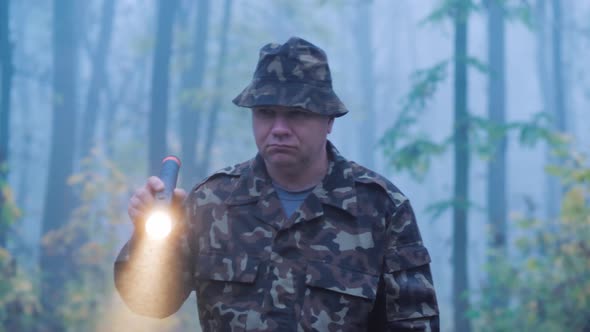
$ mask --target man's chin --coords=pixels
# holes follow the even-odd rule
[[[296,166],[296,158],[290,155],[281,153],[274,153],[269,155],[265,158],[267,163],[271,165],[276,168],[291,168]]]

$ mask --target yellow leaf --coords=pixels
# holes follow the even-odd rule
[[[84,179],[85,178],[85,174],[83,173],[76,173],[78,174],[71,175],[68,179],[67,181],[68,185],[73,185],[81,183]]]

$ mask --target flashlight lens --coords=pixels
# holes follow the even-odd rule
[[[171,220],[168,214],[164,212],[160,211],[156,211],[149,217],[146,223],[145,228],[146,226],[146,231],[151,238],[158,239],[162,239],[170,233],[171,229]]]

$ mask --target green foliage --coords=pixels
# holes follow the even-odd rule
[[[514,122],[511,126],[519,130],[519,139],[520,143],[526,146],[533,146],[542,141],[547,143],[557,152],[563,151],[561,150],[569,141],[568,137],[553,130],[551,123],[553,120],[551,116],[546,113],[541,112],[536,114],[530,122]]]
[[[502,2],[507,20],[515,22],[520,22],[529,29],[533,29],[534,25],[534,16],[533,9],[529,1],[511,0],[513,1],[503,0],[496,0]]]
[[[428,102],[432,100],[439,85],[446,80],[449,60],[444,60],[425,70],[416,71],[411,77],[412,87],[407,95],[403,98],[401,111],[393,126],[387,130],[380,141],[380,145],[384,150],[388,163],[397,169],[407,171],[415,179],[422,180],[429,169],[433,158],[444,153],[452,142],[452,134],[439,142],[432,141],[426,134],[416,134],[412,131],[419,119],[423,114]],[[480,117],[469,117],[470,149],[483,159],[488,159],[492,157],[499,145],[507,136],[510,131],[518,131],[521,144],[531,146],[542,140],[554,147],[563,143],[563,138],[551,131],[546,121],[548,117],[541,113],[534,116],[530,122],[515,122],[508,124],[497,124]],[[481,12],[489,2],[494,0],[479,2],[468,0],[443,0],[420,24],[439,24],[449,19],[467,20],[468,16],[473,12]],[[508,18],[515,18],[527,24],[531,22],[531,9],[528,3],[498,0]],[[467,57],[464,61],[471,67],[482,73],[489,74],[488,66],[477,58]],[[441,203],[434,209],[436,215],[444,212],[444,207],[449,205]]]
[[[470,143],[474,152],[481,158],[486,160],[492,158],[496,151],[499,145],[507,136],[511,126],[507,124],[500,124],[483,117],[471,116],[470,121]]]
[[[427,104],[434,96],[440,83],[444,82],[447,77],[447,67],[449,62],[448,60],[444,60],[425,70],[419,70],[412,74],[411,80],[412,82],[412,88],[405,100],[403,110],[407,112],[419,112],[423,110]]]
[[[411,77],[412,87],[402,101],[401,111],[396,119],[393,126],[386,131],[379,143],[383,149],[389,163],[397,169],[408,171],[416,180],[421,180],[428,171],[433,157],[443,154],[453,141],[451,135],[440,142],[433,141],[425,134],[414,134],[412,130],[424,114],[426,108],[435,95],[438,88],[447,78],[447,70],[450,60],[444,60],[429,68],[414,72]],[[487,72],[487,66],[476,59],[471,57],[465,60],[471,66],[483,72]]]
[[[65,295],[59,309],[59,317],[47,317],[47,319],[60,319],[70,331],[88,331],[93,330],[109,306],[111,299],[108,295],[112,294],[112,254],[116,241],[115,226],[123,222],[129,190],[125,176],[113,162],[107,159],[97,150],[92,150],[92,156],[82,161],[82,170],[68,179],[69,185],[74,186],[79,193],[82,202],[75,211],[67,224],[60,228],[46,234],[42,239],[42,246],[46,254],[58,257],[64,262],[64,273]]]
[[[484,208],[477,204],[473,202],[469,201],[462,201],[450,199],[451,200],[445,200],[436,202],[427,206],[426,211],[431,214],[433,219],[436,219],[449,209],[454,208],[452,207],[457,207],[462,210],[476,209],[480,211],[484,211]]]
[[[34,325],[35,321],[38,316],[40,306],[37,300],[32,281],[29,275],[17,266],[16,262],[5,248],[0,247],[0,332],[9,331],[30,331]]]
[[[21,212],[16,204],[12,190],[8,183],[4,179],[0,178],[0,233],[5,233],[9,228],[21,216]],[[6,164],[2,164],[4,165],[0,165],[0,173],[7,174],[7,168]]]
[[[466,21],[471,12],[476,12],[480,10],[481,6],[473,1],[469,0],[442,0],[438,6],[424,19],[421,21],[421,25],[428,24],[438,24],[450,18],[452,19],[457,18],[462,21]]]
[[[569,137],[551,130],[550,118],[545,113],[540,113],[533,116],[532,120],[499,124],[482,117],[471,116],[469,120],[470,150],[482,159],[487,160],[492,158],[503,140],[512,132],[518,135],[520,144],[528,147],[532,147],[539,143],[543,142],[549,145],[557,156],[563,158],[568,152]],[[386,153],[395,153],[397,157],[389,159],[392,165],[398,169],[408,171],[414,178],[421,179],[427,173],[431,158],[443,154],[450,143],[450,137],[446,139],[444,144],[436,145],[419,137],[409,142],[403,147],[394,152],[386,149]],[[478,206],[471,202],[455,202],[451,200],[446,200],[433,203],[427,207],[427,212],[431,213],[433,218],[437,218],[451,208],[457,206],[467,209],[475,208],[484,212],[484,208]],[[563,178],[571,172],[569,164],[564,166],[551,165],[546,168],[547,172],[556,176]],[[586,170],[579,170],[574,172],[577,180],[590,176]],[[578,166],[580,157],[578,157]]]
[[[529,121],[516,121],[508,123],[500,124],[483,117],[473,116],[470,117],[470,142],[472,150],[479,157],[485,160],[490,159],[495,153],[500,143],[512,133],[516,134],[521,145],[527,147],[533,147],[537,144],[542,143],[546,143],[553,149],[555,153],[562,153],[563,149],[569,141],[568,137],[562,134],[556,132],[552,129],[551,118],[545,113],[536,113]]]
[[[0,332],[9,331],[26,330],[30,330],[35,320],[39,307],[33,288],[33,282],[29,275],[22,270],[6,248],[0,247]],[[10,186],[3,177],[0,181],[0,232],[5,238],[10,228],[21,216],[21,211],[17,206]],[[0,173],[4,175],[8,174],[8,166],[4,162],[0,167]]]
[[[430,157],[434,155],[438,155],[444,152],[446,147],[445,145],[437,144],[427,139],[421,138],[423,139],[417,139],[406,144],[399,149],[396,154],[396,158],[392,158],[391,163],[396,168],[409,171],[414,177],[422,179],[429,169],[430,163]]]
[[[452,145],[452,134],[438,142],[432,140],[425,133],[415,133],[414,130],[426,107],[433,98],[439,85],[446,80],[449,60],[444,60],[427,69],[417,71],[411,76],[412,86],[408,94],[403,98],[401,110],[392,127],[386,131],[379,143],[383,150],[389,164],[399,170],[407,171],[415,180],[422,180],[429,169],[433,158],[445,153],[447,148]],[[500,144],[507,136],[510,131],[518,131],[520,143],[527,146],[531,146],[542,140],[555,147],[563,144],[564,139],[552,131],[546,115],[541,112],[528,122],[515,122],[507,124],[498,124],[481,117],[469,117],[470,149],[483,159],[491,158]],[[449,19],[466,20],[471,13],[482,11],[489,2],[494,0],[479,2],[468,0],[443,0],[421,23],[439,24]],[[507,17],[519,17],[525,24],[529,22],[531,9],[528,3],[498,0],[505,11]],[[467,57],[464,61],[471,67],[482,73],[489,74],[488,66],[477,58]],[[440,207],[448,205],[442,204],[434,209],[436,215],[443,212]]]
[[[416,180],[422,180],[429,169],[433,158],[442,155],[452,143],[452,134],[438,142],[433,140],[425,133],[416,133],[415,130],[429,103],[434,97],[439,86],[446,80],[449,61],[445,60],[440,62],[429,68],[417,71],[411,76],[412,86],[410,90],[401,102],[401,110],[393,125],[385,132],[379,143],[384,152],[387,162],[398,170],[406,171]],[[551,117],[545,113],[537,113],[528,121],[518,121],[502,124],[496,123],[486,118],[474,116],[469,117],[470,150],[483,159],[488,159],[492,157],[501,142],[512,132],[517,133],[520,144],[531,147],[540,142],[545,142],[558,151],[568,142],[568,138],[552,130]],[[467,58],[469,65],[483,72],[487,72],[487,67],[476,59]]]
[[[513,252],[509,255],[493,252],[491,254],[493,264],[488,267],[493,285],[487,284],[473,312],[482,331],[582,331],[590,328],[587,318],[590,314],[590,212],[590,168],[584,156],[571,152],[567,156],[559,174],[561,181],[569,188],[561,203],[561,215],[558,221],[543,221],[530,217],[520,217],[515,220],[520,236],[515,239],[513,245]],[[505,305],[497,306],[494,301],[499,297],[503,297]]]
[[[379,144],[384,150],[385,155],[389,163],[398,169],[408,171],[415,179],[422,179],[429,169],[431,158],[444,152],[449,142],[437,143],[429,139],[423,134],[417,139],[412,139],[416,136],[412,131],[413,127],[420,119],[429,103],[434,96],[440,83],[446,81],[448,61],[443,61],[428,69],[416,71],[412,76],[412,88],[402,101],[401,111],[393,126],[386,131]]]
[[[529,1],[515,0],[482,0],[480,4],[474,5],[475,11],[484,12],[484,10],[488,10],[492,3],[498,3],[503,10],[504,14],[504,18],[510,22],[516,22],[521,23],[531,30],[534,26],[534,15],[532,6]]]
[[[408,172],[415,180],[422,181],[429,170],[434,158],[442,156],[453,143],[453,132],[438,142],[431,139],[427,133],[421,132],[416,132],[420,119],[425,115],[425,111],[431,101],[434,97],[438,88],[447,78],[447,69],[450,61],[446,60],[438,63],[430,68],[416,71],[411,77],[412,87],[401,103],[401,110],[393,125],[385,133],[379,142],[388,164],[398,170]],[[501,124],[482,117],[472,116],[468,117],[469,138],[469,150],[484,160],[491,159],[510,133],[515,133],[521,145],[531,147],[540,142],[545,142],[558,153],[563,153],[564,147],[568,142],[568,138],[552,130],[551,117],[544,113],[537,113],[529,120]],[[458,202],[442,201],[431,205],[428,210],[436,218],[442,214],[449,208],[456,206]],[[476,59],[469,58],[465,60],[471,66],[487,74],[487,67]],[[550,172],[559,173],[559,169],[553,168]],[[473,204],[463,203],[468,207],[473,207]]]
[[[42,240],[43,250],[47,253],[60,257],[66,270],[63,277],[65,292],[63,301],[60,305],[58,317],[46,317],[46,319],[60,320],[68,331],[101,331],[124,330],[151,331],[170,331],[176,328],[195,325],[194,311],[163,320],[150,319],[134,314],[120,301],[113,284],[113,260],[118,249],[119,240],[117,232],[122,224],[129,222],[126,212],[131,190],[128,181],[119,164],[105,157],[101,150],[93,149],[91,156],[81,162],[81,171],[68,179],[68,183],[76,189],[80,196],[82,202],[75,211],[68,223],[61,228],[45,235]]]
[[[0,184],[0,193],[5,201],[3,203],[0,207],[0,228],[3,231],[7,229],[20,217],[21,213],[20,209],[17,206],[12,195],[12,191],[8,185],[4,184],[4,185]]]
[[[488,65],[481,61],[480,59],[473,57],[468,56],[465,60],[468,67],[472,68],[478,71],[483,74],[487,74],[489,72],[489,68]]]
[[[416,133],[415,129],[424,115],[426,108],[434,97],[438,88],[447,78],[447,68],[450,61],[444,60],[427,69],[417,71],[411,76],[412,87],[408,93],[402,100],[401,110],[392,127],[387,130],[379,142],[388,164],[398,170],[408,172],[415,180],[422,181],[429,170],[434,158],[442,156],[453,143],[453,132],[439,142],[433,140],[425,133]],[[483,117],[473,116],[468,117],[469,138],[469,150],[485,161],[491,159],[510,133],[515,133],[521,145],[528,147],[532,147],[541,142],[548,144],[560,158],[566,152],[565,148],[570,139],[566,136],[555,132],[552,128],[552,118],[545,113],[537,113],[529,121],[517,121],[500,124]],[[448,201],[433,202],[427,209],[436,219],[448,209],[459,204],[467,208],[473,208],[474,204]],[[471,66],[487,74],[487,67],[476,59],[469,58],[465,60]],[[547,170],[554,174],[560,174],[564,171],[553,166]]]

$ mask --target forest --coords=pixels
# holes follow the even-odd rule
[[[171,153],[182,160],[178,186],[188,190],[215,170],[252,158],[256,153],[249,113],[230,102],[251,81],[261,46],[271,42],[283,43],[293,36],[302,37],[327,51],[334,88],[351,112],[336,120],[329,138],[344,156],[383,174],[408,196],[415,210],[422,237],[432,259],[431,267],[439,306],[441,331],[590,331],[590,61],[590,1],[573,0],[153,0],[0,0],[0,331],[200,331],[194,292],[177,313],[163,320],[134,315],[113,287],[113,262],[134,230],[126,211],[130,196],[151,175],[158,175],[161,159]]]

